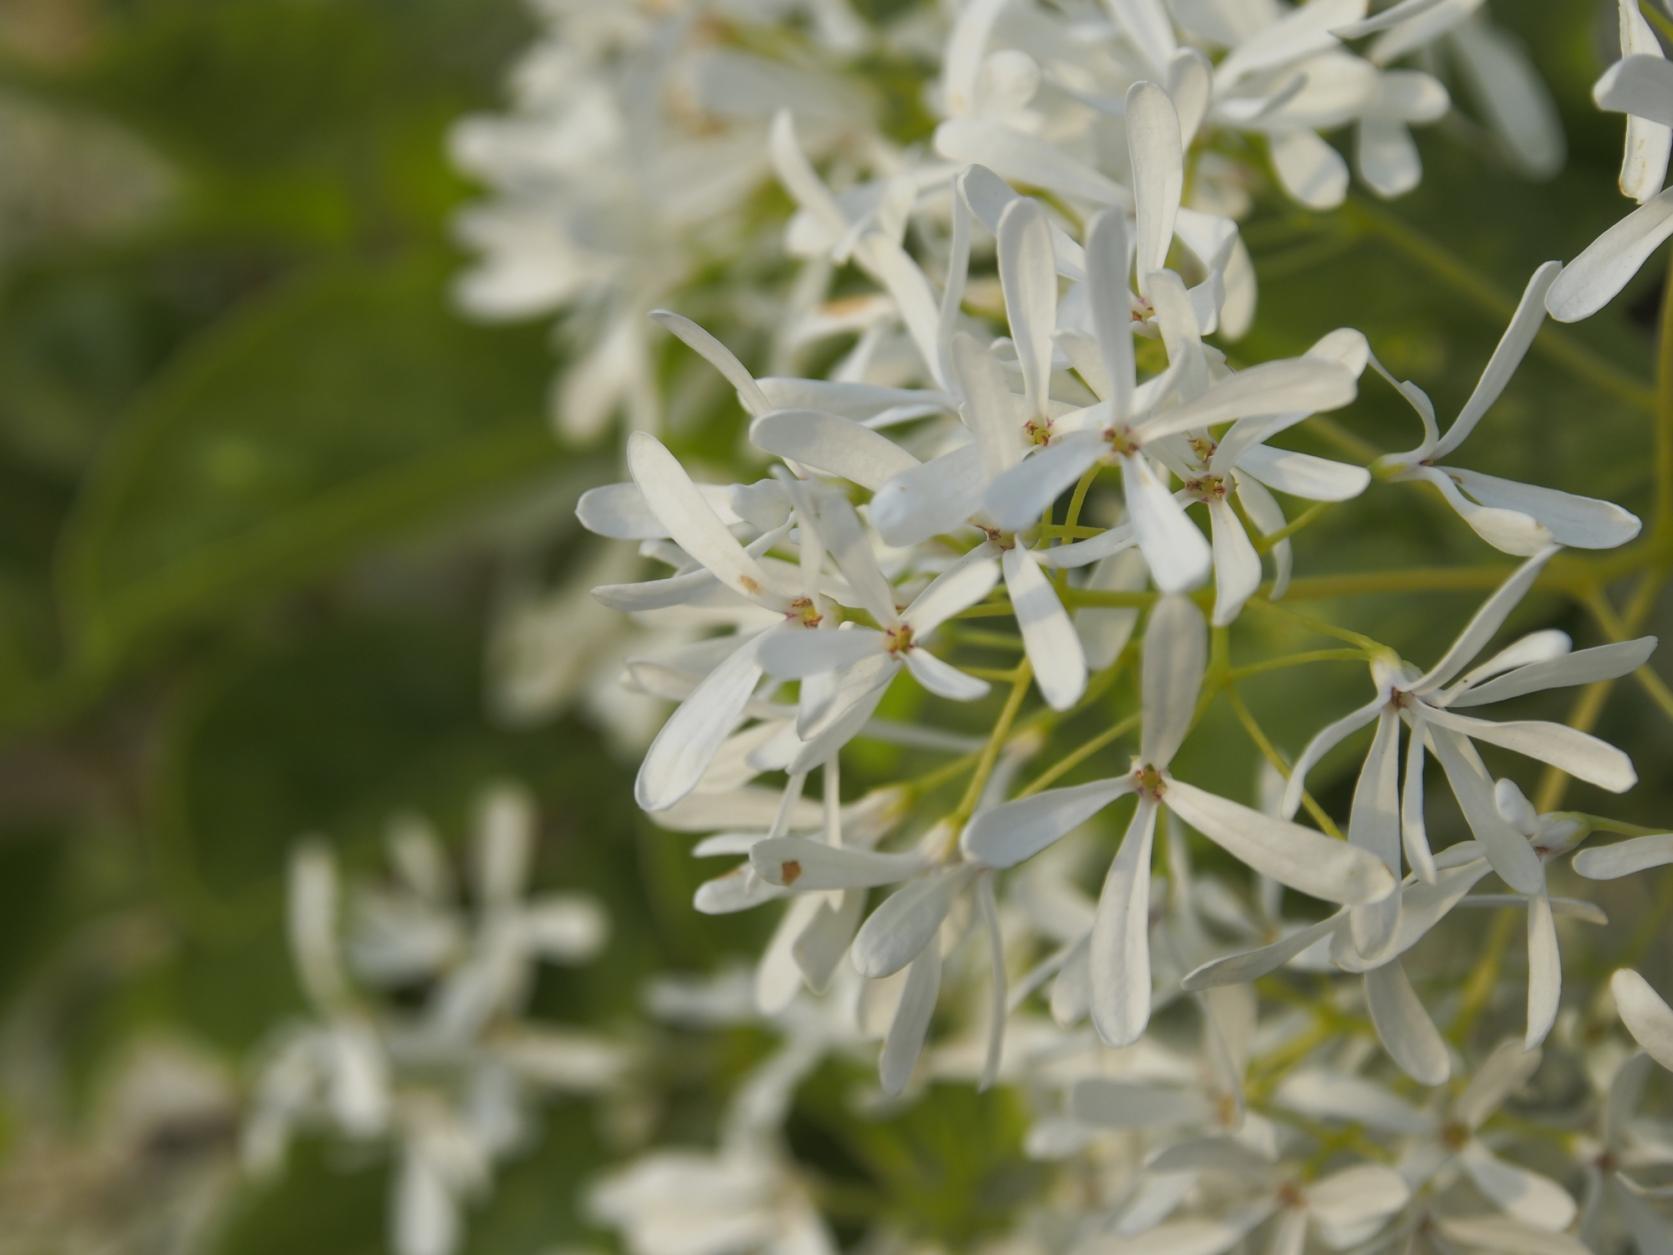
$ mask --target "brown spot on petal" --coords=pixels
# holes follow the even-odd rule
[[[758,594],[761,589],[760,583],[752,577],[748,575],[743,575],[739,577],[739,585],[746,593],[753,594]]]
[[[800,877],[802,873],[802,866],[797,860],[787,860],[781,866],[780,871],[782,884],[787,887],[792,886]]]

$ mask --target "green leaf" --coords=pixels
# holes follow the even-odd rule
[[[73,653],[100,670],[139,641],[331,571],[379,542],[550,471],[560,456],[539,414],[550,361],[539,329],[473,328],[448,310],[441,267],[420,260],[392,266],[338,266],[285,283],[197,339],[146,393],[106,450],[69,525],[61,554],[61,592]]]

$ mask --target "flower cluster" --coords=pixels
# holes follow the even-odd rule
[[[1005,1251],[1608,1250],[1673,1242],[1661,1201],[1673,1140],[1637,1109],[1656,1062],[1673,1068],[1673,1011],[1633,969],[1615,973],[1612,1004],[1564,993],[1564,931],[1607,919],[1576,887],[1673,864],[1673,836],[1561,808],[1568,779],[1621,795],[1637,782],[1633,761],[1591,729],[1609,685],[1633,674],[1671,711],[1638,610],[1617,614],[1587,555],[1612,550],[1618,576],[1670,531],[1607,501],[1467,468],[1466,445],[1499,403],[1550,316],[1568,322],[1608,303],[1673,227],[1665,176],[1673,123],[1673,72],[1640,5],[1620,0],[1621,59],[1597,85],[1599,105],[1629,115],[1621,189],[1643,205],[1573,261],[1538,266],[1452,422],[1351,326],[1264,361],[1250,209],[1268,190],[1313,213],[1344,205],[1353,182],[1394,197],[1423,177],[1412,130],[1450,115],[1452,82],[1521,169],[1548,175],[1564,157],[1551,105],[1520,48],[1476,0],[974,0],[938,5],[722,0],[713,4],[547,5],[553,33],[522,67],[517,115],[460,128],[460,158],[501,193],[464,226],[485,257],[462,291],[480,313],[567,311],[589,343],[565,373],[558,407],[572,436],[595,431],[626,404],[625,478],[580,497],[581,524],[638,552],[610,558],[596,601],[635,623],[624,680],[637,699],[674,704],[637,768],[638,806],[724,868],[696,891],[698,912],[772,911],[778,922],[749,976],[711,986],[660,986],[654,1008],[683,1022],[772,1024],[784,1043],[735,1093],[713,1148],[653,1151],[593,1184],[590,1213],[641,1252],[834,1251],[817,1176],[796,1164],[783,1129],[797,1089],[827,1057],[875,1059],[877,1081],[852,1096],[856,1119],[909,1102],[935,1081],[1015,1088],[1031,1111],[1027,1152],[1065,1174],[1014,1216]],[[404,1039],[354,995],[332,954],[327,864],[299,863],[299,961],[320,1021],[280,1050],[251,1140],[259,1152],[300,1117],[400,1144],[402,1215],[448,1216],[515,1136],[496,1103],[525,1072],[499,1035],[546,929],[495,906],[477,959],[439,964],[464,934],[401,854],[412,892],[349,935],[349,963],[364,980],[437,981],[416,1037],[497,1078],[418,1103],[400,1099]],[[1374,497],[1398,500],[1485,553],[1462,581],[1420,571],[1398,591],[1476,590],[1480,604],[1441,651],[1370,637],[1296,603],[1385,587],[1377,569],[1295,575],[1294,539]],[[670,365],[645,313],[725,383],[748,430],[742,478],[695,475],[680,422],[690,360]],[[1268,735],[1244,681],[1363,667],[1367,700],[1290,741]],[[1418,418],[1413,448],[1381,453],[1339,420],[1371,389],[1390,389]],[[1592,612],[1604,639],[1584,646],[1534,613],[1540,593],[1566,592]],[[1239,728],[1267,763],[1259,782],[1216,761],[1208,724]],[[545,621],[558,641],[614,629],[566,602]],[[1526,703],[1567,689],[1588,695],[1563,722]],[[909,1250],[909,1236],[876,1231],[871,1248]]]
[[[292,862],[288,929],[297,972],[311,1015],[276,1032],[260,1069],[244,1136],[244,1158],[254,1172],[278,1169],[297,1132],[325,1135],[358,1146],[386,1148],[394,1166],[390,1246],[400,1255],[448,1255],[459,1243],[464,1205],[490,1187],[496,1162],[518,1151],[532,1136],[532,1092],[598,1093],[618,1082],[630,1060],[620,1043],[533,1020],[525,1013],[538,963],[584,963],[606,943],[606,920],[595,902],[574,892],[524,896],[536,829],[531,802],[519,789],[501,785],[482,797],[468,888],[457,883],[440,841],[423,821],[409,818],[391,824],[388,843],[392,879],[343,887],[332,855],[317,842],[299,846]]]

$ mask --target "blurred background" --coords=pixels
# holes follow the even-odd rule
[[[0,0],[0,1252],[371,1252],[384,1250],[389,1161],[303,1138],[281,1173],[253,1180],[239,1168],[239,1127],[263,1041],[304,1006],[282,925],[287,861],[299,836],[324,838],[348,867],[376,868],[389,817],[420,813],[462,851],[482,788],[509,779],[532,791],[542,817],[532,879],[593,892],[613,918],[611,943],[593,964],[542,972],[535,1007],[628,1043],[642,1062],[626,1094],[549,1102],[542,1130],[469,1213],[468,1251],[531,1252],[607,1242],[576,1205],[582,1181],[635,1145],[705,1138],[729,1085],[767,1046],[762,1032],[671,1035],[641,1012],[643,983],[657,970],[705,971],[758,948],[771,920],[696,916],[687,838],[651,829],[630,800],[641,708],[601,709],[588,690],[615,670],[616,628],[571,596],[536,645],[507,639],[508,614],[548,590],[580,586],[600,554],[572,521],[580,490],[618,477],[615,434],[571,445],[555,436],[550,395],[563,354],[545,318],[476,323],[459,313],[456,215],[483,192],[449,162],[449,136],[462,118],[502,107],[504,77],[539,25],[517,0]],[[1590,109],[1589,86],[1614,51],[1614,4],[1531,0],[1492,8],[1527,43],[1561,106],[1570,162],[1557,178],[1537,183],[1493,156],[1467,112],[1420,134],[1427,176],[1419,192],[1391,206],[1360,199],[1327,229],[1263,193],[1247,229],[1260,274],[1262,318],[1238,351],[1246,361],[1296,351],[1336,324],[1362,327],[1383,360],[1456,412],[1536,263],[1571,256],[1625,209],[1614,188],[1621,124]],[[1030,1181],[1009,1100],[953,1086],[869,1129],[836,1112],[820,1074],[791,1133],[864,1214],[890,1214],[903,1232],[959,1249]],[[1649,419],[1551,354],[1537,352],[1471,445],[1472,465],[1649,509]],[[1353,529],[1297,538],[1300,573],[1494,559],[1466,531],[1385,492],[1353,508]],[[1621,685],[1599,731],[1636,754],[1644,784],[1609,813],[1663,827],[1673,811],[1667,732],[1635,686]],[[1478,594],[1363,600],[1326,608],[1423,658],[1461,622]],[[1655,264],[1609,313],[1564,334],[1647,387],[1659,284]],[[1269,693],[1270,729],[1291,753],[1324,717],[1358,701],[1359,674]],[[680,447],[721,464],[738,446],[737,406],[714,388],[679,429]],[[1416,444],[1411,414],[1372,381],[1346,421],[1380,450]],[[1254,754],[1228,725],[1192,749],[1254,779]],[[890,778],[899,751],[875,750],[855,769],[855,788]],[[1554,601],[1534,610],[1589,644],[1596,630]],[[747,362],[770,321],[741,319],[728,338]],[[887,113],[898,141],[922,140],[921,117]],[[1665,595],[1648,630],[1673,621]]]

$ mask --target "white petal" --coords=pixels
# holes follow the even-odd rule
[[[1109,398],[1115,418],[1124,419],[1132,414],[1132,396],[1136,381],[1129,276],[1131,269],[1132,242],[1126,227],[1126,215],[1118,210],[1104,210],[1092,220],[1087,241],[1087,284],[1094,331],[1112,391]]]
[[[892,622],[896,613],[893,591],[880,568],[870,540],[848,500],[835,493],[823,494],[816,506],[818,531],[860,605],[870,612],[879,624]]]
[[[1036,681],[1049,706],[1056,710],[1067,710],[1085,692],[1087,669],[1079,638],[1052,585],[1045,578],[1030,551],[1018,544],[1003,554],[1002,562],[1006,584]]]
[[[979,508],[988,477],[980,446],[970,443],[897,476],[877,492],[871,504],[870,518],[883,539],[893,547],[910,547],[962,525]]]
[[[410,1149],[401,1155],[394,1204],[394,1232],[391,1240],[396,1255],[450,1255],[459,1245],[459,1221],[457,1205],[437,1168],[420,1152]]]
[[[1171,596],[1160,599],[1152,608],[1145,635],[1141,679],[1141,705],[1142,713],[1140,758],[1143,763],[1165,769],[1174,757],[1190,729],[1206,668],[1207,634],[1201,613],[1188,598]]]
[[[1182,987],[1190,992],[1226,985],[1249,982],[1278,969],[1334,933],[1345,922],[1346,914],[1338,914],[1294,931],[1267,945],[1221,957],[1204,964],[1190,972],[1182,982]]]
[[[1021,437],[1023,418],[1019,413],[1002,368],[988,348],[971,335],[961,332],[953,338],[950,349],[955,375],[963,400],[961,412],[981,448],[984,467],[988,475],[999,475],[1016,463],[1025,451]]]
[[[750,428],[750,441],[765,451],[799,463],[822,473],[836,475],[875,492],[890,479],[919,465],[916,458],[885,437],[855,421],[837,415],[810,410],[777,410],[755,419]]]
[[[1286,818],[1294,816],[1299,810],[1307,776],[1323,757],[1349,736],[1376,720],[1387,703],[1387,698],[1380,694],[1373,701],[1325,726],[1309,741],[1292,767],[1280,807],[1280,813]]]
[[[1413,990],[1401,964],[1395,960],[1365,974],[1365,989],[1368,1007],[1379,1038],[1393,1061],[1412,1078],[1423,1084],[1433,1086],[1443,1084],[1450,1075],[1450,1060],[1445,1043]]]
[[[1400,1173],[1385,1165],[1368,1163],[1354,1165],[1322,1177],[1305,1188],[1306,1201],[1312,1217],[1326,1226],[1346,1227],[1387,1216],[1401,1209],[1410,1197],[1410,1187]]]
[[[915,648],[904,653],[906,667],[923,688],[937,695],[954,701],[975,701],[986,695],[990,688],[988,682],[961,671],[921,648]]]
[[[777,679],[800,679],[846,668],[865,658],[874,656],[885,650],[882,633],[866,628],[847,628],[843,630],[809,630],[792,628],[772,634],[762,645],[759,655],[761,668]]]
[[[1121,458],[1123,489],[1134,534],[1157,586],[1165,593],[1180,593],[1201,583],[1212,569],[1211,547],[1177,500],[1160,481],[1143,453]]]
[[[1150,273],[1163,269],[1174,234],[1174,223],[1183,190],[1183,163],[1180,124],[1175,108],[1164,90],[1152,82],[1138,82],[1129,89],[1126,99],[1126,127],[1132,170],[1134,200],[1136,211],[1136,263],[1141,289],[1145,287]]]
[[[1134,787],[1128,776],[1089,784],[1043,791],[1033,796],[995,806],[976,815],[960,839],[965,856],[990,867],[1007,868],[1025,861],[1079,826],[1114,801],[1131,793]]]
[[[1623,1023],[1633,1038],[1648,1055],[1664,1068],[1673,1070],[1673,1011],[1637,972],[1630,969],[1619,969],[1611,978],[1610,988]]]
[[[1274,490],[1313,501],[1344,501],[1360,495],[1370,483],[1370,473],[1364,468],[1305,454],[1257,445],[1246,451],[1237,461],[1237,466]]]
[[[1548,488],[1535,486],[1449,466],[1443,472],[1471,497],[1486,507],[1514,511],[1527,515],[1543,526],[1553,542],[1571,548],[1612,549],[1638,536],[1642,524],[1636,516],[1614,503]]]
[[[1527,894],[1540,892],[1544,884],[1543,869],[1529,842],[1500,816],[1494,801],[1494,785],[1473,748],[1456,730],[1430,725],[1429,739],[1446,775],[1448,783],[1473,834],[1480,841],[1495,871],[1517,892]]]
[[[1484,114],[1488,125],[1503,141],[1517,163],[1534,179],[1550,178],[1562,169],[1566,154],[1566,143],[1558,110],[1549,89],[1519,40],[1499,27],[1483,21],[1465,23],[1453,33],[1452,47],[1458,54],[1459,69],[1472,89],[1470,94]]]
[[[1607,846],[1586,849],[1577,854],[1573,861],[1574,869],[1581,875],[1593,880],[1613,880],[1648,869],[1673,864],[1673,832],[1642,836]]]
[[[888,853],[831,845],[824,842],[798,837],[771,837],[758,842],[750,850],[751,864],[759,875],[770,884],[802,892],[819,890],[869,888],[896,883],[911,878],[923,869],[924,860],[914,853]]]
[[[1666,126],[1673,126],[1673,65],[1659,54],[1634,53],[1611,65],[1600,78],[1594,89],[1594,98],[1598,106],[1605,111],[1626,113]]]
[[[1399,874],[1401,848],[1398,787],[1399,750],[1398,743],[1399,717],[1393,710],[1385,709],[1379,716],[1376,732],[1359,776],[1352,798],[1347,836],[1350,843],[1375,855],[1395,876]],[[1349,920],[1354,943],[1362,957],[1372,959],[1384,952],[1393,939],[1400,915],[1400,897],[1398,893],[1376,903],[1355,909]]]
[[[1428,721],[1480,741],[1499,746],[1555,766],[1572,776],[1615,793],[1625,792],[1636,783],[1637,777],[1630,759],[1626,754],[1596,737],[1565,725],[1542,721],[1517,721],[1497,722],[1461,715],[1448,711],[1430,711]]]
[[[1430,456],[1439,459],[1454,450],[1466,439],[1480,419],[1501,395],[1530,347],[1544,320],[1546,299],[1562,268],[1558,262],[1546,262],[1535,271],[1526,286],[1516,309],[1468,401]]]
[[[1427,482],[1433,485],[1459,517],[1486,542],[1502,552],[1523,557],[1536,554],[1553,543],[1550,532],[1536,519],[1518,510],[1481,505],[1464,494],[1448,469],[1423,465],[1405,472],[1398,478]]]
[[[1585,684],[1626,675],[1645,663],[1656,647],[1656,637],[1644,637],[1629,641],[1612,643],[1526,663],[1483,683],[1467,685],[1462,692],[1448,698],[1448,709],[1467,708],[1552,689]]]
[[[1651,198],[1621,221],[1610,227],[1566,266],[1547,294],[1547,307],[1552,317],[1563,323],[1579,321],[1597,312],[1621,291],[1655,250],[1673,233],[1673,189],[1668,189]]]
[[[1382,899],[1395,890],[1395,878],[1382,863],[1366,852],[1293,823],[1269,816],[1169,777],[1163,801],[1170,810],[1253,870],[1310,896],[1347,905],[1358,905]]]
[[[1535,1227],[1555,1232],[1567,1228],[1575,1216],[1576,1206],[1572,1199],[1555,1181],[1497,1158],[1478,1141],[1472,1140],[1461,1152],[1459,1158],[1466,1171],[1478,1187],[1512,1218]]]
[[[993,522],[1005,530],[1022,530],[1039,521],[1044,511],[1108,451],[1101,434],[1096,432],[1078,432],[1065,435],[997,476],[988,488],[982,504]]]
[[[880,1057],[880,1080],[883,1091],[891,1096],[901,1093],[910,1079],[925,1040],[939,992],[941,969],[939,946],[928,945],[910,967],[901,1000],[889,1028]]]
[[[1131,1044],[1142,1035],[1149,1019],[1151,1000],[1151,971],[1149,957],[1151,855],[1157,816],[1156,803],[1142,796],[1102,887],[1090,940],[1091,1018],[1096,1031],[1107,1044],[1118,1047]]]
[[[1334,147],[1309,130],[1296,129],[1275,133],[1270,138],[1270,149],[1275,170],[1282,185],[1292,198],[1310,209],[1327,210],[1340,206],[1345,199],[1349,183],[1349,171],[1346,163]]]
[[[1314,1118],[1360,1123],[1372,1130],[1410,1135],[1429,1131],[1430,1119],[1425,1113],[1376,1083],[1359,1076],[1342,1072],[1327,1064],[1315,1067],[1305,1065],[1280,1081],[1273,1095],[1275,1103]]]
[[[1528,899],[1527,937],[1529,970],[1527,996],[1527,1023],[1524,1044],[1530,1050],[1537,1048],[1549,1033],[1557,1014],[1561,985],[1561,972],[1557,933],[1550,900],[1543,893]]]
[[[632,483],[617,483],[591,488],[580,496],[576,509],[577,520],[589,531],[612,539],[643,540],[666,538],[669,533],[653,511],[638,486]],[[730,525],[739,521],[729,504],[730,489],[714,485],[696,485],[697,489],[724,524]]]
[[[1478,610],[1441,659],[1413,687],[1413,691],[1422,694],[1443,686],[1451,680],[1478,655],[1523,597],[1555,550],[1548,549],[1529,558],[1506,580]]]
[[[1041,142],[1037,136],[981,118],[953,118],[939,124],[933,137],[937,153],[951,161],[985,166],[1013,183],[1041,188],[1098,205],[1125,205],[1131,200],[1127,190],[1092,167],[1065,154],[1058,146]]]
[[[734,386],[746,411],[752,415],[764,414],[772,407],[753,377],[732,352],[710,333],[688,318],[668,310],[651,311],[650,317],[676,336],[705,359]]]
[[[1310,414],[1335,409],[1352,402],[1357,392],[1357,378],[1348,370],[1334,362],[1306,357],[1260,363],[1219,380],[1194,401],[1162,411],[1139,425],[1138,431],[1146,439],[1204,428],[1216,424],[1245,418],[1294,413]]]
[[[1112,665],[1130,640],[1139,616],[1138,608],[1086,606],[1075,611],[1074,623],[1081,640],[1087,664],[1092,670],[1102,670]],[[1130,548],[1102,559],[1090,574],[1084,587],[1087,591],[1118,591],[1133,592],[1143,588],[1146,581],[1146,571],[1141,555]]]
[[[1541,1057],[1539,1052],[1527,1050],[1516,1038],[1505,1038],[1479,1066],[1453,1105],[1453,1116],[1473,1131],[1499,1109],[1508,1098],[1520,1090],[1538,1068]]]
[[[744,549],[718,517],[671,453],[654,437],[643,431],[630,434],[627,447],[627,465],[646,502],[675,542],[721,582],[757,602],[781,609],[788,601],[777,593],[763,568]]]
[[[968,882],[968,875],[944,870],[911,882],[885,900],[866,921],[854,939],[852,957],[856,969],[867,978],[879,978],[891,975],[914,960],[934,939],[951,906],[954,894]]]
[[[929,635],[940,625],[960,612],[982,600],[993,589],[999,578],[999,565],[990,559],[980,558],[965,561],[948,569],[929,584],[902,613],[902,620],[910,624],[919,640]]]
[[[1235,620],[1245,603],[1258,589],[1261,576],[1260,558],[1232,507],[1223,499],[1208,503],[1215,578],[1215,601],[1212,620],[1214,626],[1223,627]]]
[[[1016,347],[1030,409],[1034,418],[1047,417],[1053,336],[1056,322],[1057,278],[1050,227],[1039,201],[1020,197],[1004,209],[998,228],[998,263],[1008,320]]]
[[[1403,122],[1389,118],[1368,117],[1362,120],[1356,131],[1356,163],[1362,179],[1378,195],[1389,198],[1405,195],[1417,186],[1422,176],[1420,157],[1412,135]]]
[[[748,637],[702,680],[662,727],[648,749],[635,781],[635,799],[643,810],[654,812],[670,808],[693,790],[741,718],[763,672],[758,652],[775,631]]]
[[[1592,1248],[1573,1237],[1526,1226],[1507,1217],[1495,1215],[1469,1217],[1435,1217],[1435,1225],[1439,1233],[1460,1250],[1489,1252],[1495,1255],[1593,1255]]]

